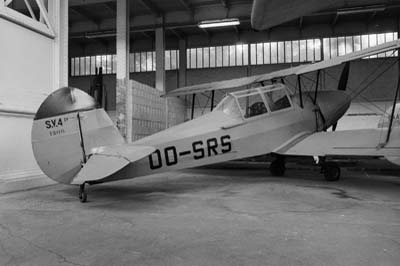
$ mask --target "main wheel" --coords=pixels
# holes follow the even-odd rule
[[[340,177],[341,173],[341,171],[339,165],[335,162],[328,162],[324,163],[322,168],[323,170],[324,176],[326,180],[331,182],[334,181],[338,181]]]
[[[283,176],[285,172],[285,162],[284,158],[277,158],[271,163],[270,167],[270,171],[272,175],[277,176]]]
[[[85,184],[81,184],[83,185],[80,185],[79,192],[79,199],[81,203],[85,203],[87,200],[87,194],[85,190]]]

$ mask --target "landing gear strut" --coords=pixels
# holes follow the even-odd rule
[[[285,172],[285,157],[281,156],[279,156],[271,163],[270,168],[270,173],[275,176],[283,176]]]
[[[339,165],[335,162],[324,162],[321,169],[323,173],[326,180],[329,181],[338,181],[340,177],[341,173],[341,171]]]
[[[83,203],[87,201],[87,194],[85,190],[85,183],[84,183],[80,185],[79,190],[79,199],[81,203]]]

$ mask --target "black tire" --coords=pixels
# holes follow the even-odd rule
[[[340,179],[341,172],[340,168],[338,164],[334,162],[325,162],[323,166],[323,171],[325,179],[330,182],[337,181]]]
[[[278,158],[271,163],[270,168],[270,173],[274,176],[283,176],[285,172],[285,162],[284,158]]]

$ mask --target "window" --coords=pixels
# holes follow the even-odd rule
[[[229,115],[237,117],[241,117],[241,113],[237,105],[236,99],[233,96],[229,95],[221,101],[218,105],[215,110],[221,111],[228,115]]]
[[[260,115],[268,112],[264,102],[260,94],[257,92],[258,93],[254,93],[244,96],[238,97],[238,100],[240,107],[242,110],[245,118],[247,118]]]
[[[265,98],[270,108],[271,112],[282,110],[288,108],[292,107],[291,106],[290,102],[286,94],[284,89],[278,89],[274,90],[268,91],[264,93]]]
[[[358,51],[381,44],[392,41],[398,38],[398,32],[389,32],[391,33],[370,34],[350,36],[346,36],[327,38],[323,38],[324,60],[337,56],[341,56],[350,53]],[[389,51],[390,52],[383,53],[376,55],[368,57],[369,58],[384,57],[396,56],[397,52],[396,53]]]

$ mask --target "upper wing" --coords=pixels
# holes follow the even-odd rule
[[[176,96],[197,93],[215,90],[235,88],[269,80],[295,75],[299,75],[315,71],[317,70],[329,68],[350,61],[360,59],[365,57],[400,48],[400,40],[396,40],[345,55],[336,57],[316,63],[303,65],[272,72],[265,74],[234,79],[195,85],[179,88],[171,91],[166,94],[166,96]]]
[[[92,153],[88,160],[80,171],[71,182],[71,184],[80,184],[91,181],[98,181],[116,172],[131,163],[141,159],[155,151],[155,148],[151,146],[138,145],[134,144],[123,144],[121,145],[99,147],[92,150]]]

